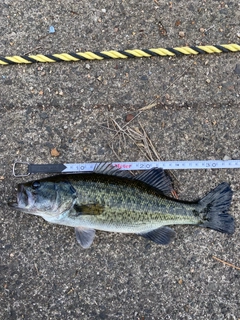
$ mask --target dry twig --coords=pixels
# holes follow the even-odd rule
[[[113,138],[109,139],[108,145],[118,160],[121,161],[119,154],[121,151],[121,144],[125,149],[127,144],[126,138],[130,139],[137,147],[144,158],[145,158],[149,161],[155,161],[162,160],[154,145],[143,126],[139,121],[139,127],[133,127],[125,125],[121,126],[116,120],[111,118],[110,120],[112,127],[111,129],[108,121],[106,126],[101,125],[101,127],[106,129],[112,132],[115,132]],[[172,171],[166,170],[171,177],[173,181],[175,189],[179,190],[179,183],[176,177]],[[118,136],[118,153],[114,148],[115,140]],[[177,198],[177,192],[173,191],[172,195]]]
[[[222,263],[231,267],[235,269],[240,270],[240,267],[238,267],[230,263],[220,259],[220,258],[215,257],[217,256],[212,256],[212,258]]]
[[[167,88],[163,91],[161,95],[162,95],[167,92],[170,87],[181,78],[184,74],[191,66],[190,64],[174,81],[169,84]],[[157,98],[148,105],[139,109],[140,112],[152,109],[153,107],[157,105],[158,104],[154,101],[156,101],[162,96],[158,96]],[[135,115],[138,116],[138,115],[139,114]]]

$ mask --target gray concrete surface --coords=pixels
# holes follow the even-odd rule
[[[49,224],[40,218],[12,211],[7,208],[6,202],[15,192],[16,183],[27,180],[14,178],[11,173],[12,164],[17,160],[41,163],[118,160],[107,144],[114,134],[100,126],[112,118],[124,126],[126,113],[137,114],[137,110],[159,97],[157,107],[140,114],[130,126],[137,127],[142,124],[151,138],[162,158],[166,160],[240,158],[239,141],[240,53],[176,58],[160,58],[52,64],[24,65],[0,67],[0,152],[0,172],[1,266],[0,319],[137,319],[141,320],[160,319],[221,319],[240,320],[239,294],[240,288],[240,271],[215,260],[214,256],[240,267],[239,251],[240,170],[177,171],[176,175],[180,182],[181,188],[180,198],[189,200],[201,197],[220,182],[229,181],[234,191],[231,211],[236,221],[236,231],[233,236],[226,236],[213,231],[186,226],[174,227],[178,236],[170,246],[162,247],[133,235],[112,234],[99,232],[91,248],[85,251],[78,246],[71,228]],[[0,55],[51,53],[75,51],[162,47],[205,44],[239,43],[240,1],[159,1],[138,2],[134,1],[24,1],[2,0],[0,4]],[[122,161],[143,159],[135,145],[129,140],[118,149],[118,141],[114,140]],[[50,151],[55,146],[61,154],[58,158],[51,157]],[[56,33],[48,34],[49,25],[55,26]],[[182,30],[184,37],[178,35]]]

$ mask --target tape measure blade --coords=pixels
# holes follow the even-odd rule
[[[63,170],[62,173],[66,173],[83,172],[92,172],[97,163],[68,163],[64,164],[66,166],[66,169]]]
[[[180,161],[163,161],[129,162],[113,162],[112,164],[118,168],[122,170],[149,170],[153,168],[162,168],[166,170],[202,169],[212,169],[235,168],[240,168],[240,160],[184,160]],[[67,167],[61,172],[65,173],[82,172],[92,172],[98,163],[71,163],[67,164],[63,164]]]

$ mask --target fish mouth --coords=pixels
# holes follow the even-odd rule
[[[17,201],[14,201],[8,202],[8,206],[15,209],[25,209],[29,208],[32,204],[33,202],[33,198],[31,193],[27,190],[26,189],[22,184],[19,184],[18,186],[17,197]]]
[[[8,202],[8,206],[12,208],[17,209],[18,207],[18,203],[16,202]]]

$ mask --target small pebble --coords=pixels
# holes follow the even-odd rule
[[[185,35],[186,34],[182,31],[180,31],[179,34],[180,37],[184,37]]]
[[[175,23],[175,26],[179,26],[181,23],[180,19],[179,21],[178,19]]]
[[[230,158],[228,155],[225,155],[223,159],[224,161],[231,160],[231,156]]]
[[[169,94],[165,94],[166,101],[167,100],[171,99],[170,98],[170,95]]]
[[[203,28],[201,28],[199,29],[201,33],[204,33],[205,31],[205,29]]]
[[[143,77],[142,75],[140,79],[145,81],[149,79],[148,78],[146,75],[143,75]]]
[[[206,81],[208,84],[212,81],[210,79],[206,79]]]
[[[89,70],[90,69],[90,65],[88,64],[87,63],[85,67],[87,67],[85,68]]]
[[[132,114],[127,114],[125,120],[127,122],[131,121],[134,117],[134,115]]]
[[[236,64],[236,66],[234,70],[234,73],[240,75],[240,64]]]
[[[49,33],[55,33],[55,28],[52,26],[50,26],[49,29]]]
[[[48,118],[48,114],[46,112],[42,112],[40,115],[41,118],[45,120],[46,119]]]

